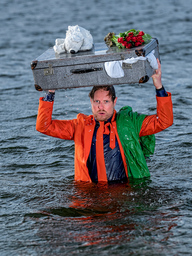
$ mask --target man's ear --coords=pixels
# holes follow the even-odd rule
[[[115,107],[117,100],[117,96],[114,101],[114,105]]]

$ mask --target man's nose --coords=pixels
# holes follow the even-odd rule
[[[98,106],[99,109],[103,109],[104,107],[104,105],[101,101]]]

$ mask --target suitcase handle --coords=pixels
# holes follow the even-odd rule
[[[88,73],[91,72],[97,71],[101,71],[104,69],[102,68],[89,68],[85,69],[72,69],[70,72],[74,74]]]

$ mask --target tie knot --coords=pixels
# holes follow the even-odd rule
[[[104,127],[104,132],[102,133],[106,134],[109,134],[112,129],[112,127],[111,122],[110,124],[109,122],[105,124]]]
[[[97,136],[103,136],[103,134],[110,135],[110,148],[113,149],[115,148],[115,127],[109,122],[108,121],[105,125],[104,121],[101,121],[99,122],[100,126],[98,130],[100,135]]]

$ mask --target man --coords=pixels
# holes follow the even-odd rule
[[[153,153],[154,147],[154,134],[163,130],[172,125],[173,121],[173,116],[171,94],[166,92],[161,81],[161,66],[158,59],[158,71],[152,76],[157,95],[157,115],[141,115],[132,112],[131,107],[124,107],[116,114],[115,107],[117,100],[113,86],[107,86],[101,87],[95,86],[89,94],[92,108],[92,115],[88,116],[83,114],[78,114],[76,119],[70,120],[52,120],[52,112],[54,100],[54,91],[50,91],[45,97],[41,97],[39,107],[37,119],[36,129],[43,134],[68,140],[74,140],[75,144],[75,180],[98,182],[102,181],[106,182],[115,181],[126,181],[130,178],[140,178],[150,176],[145,159],[146,151]]]

